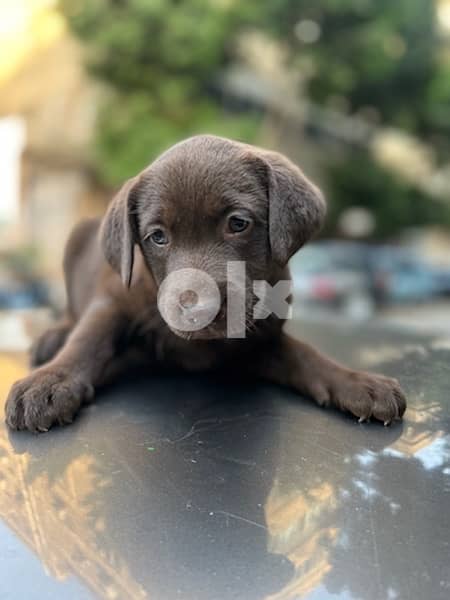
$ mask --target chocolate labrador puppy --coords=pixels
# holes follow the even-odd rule
[[[45,433],[52,425],[70,423],[84,402],[92,398],[95,388],[109,377],[116,367],[125,364],[127,351],[137,348],[152,370],[169,365],[191,370],[220,369],[233,374],[240,370],[292,388],[323,406],[333,405],[363,420],[373,417],[387,424],[403,415],[407,403],[397,381],[383,376],[350,370],[283,332],[283,304],[288,293],[282,284],[289,280],[288,260],[320,228],[325,214],[325,202],[320,192],[293,163],[280,154],[214,136],[204,135],[191,138],[169,149],[139,175],[126,182],[111,203],[103,221],[85,221],[74,229],[66,247],[64,265],[68,302],[65,319],[42,336],[32,349],[32,365],[38,367],[12,387],[6,405],[6,421],[11,428]]]

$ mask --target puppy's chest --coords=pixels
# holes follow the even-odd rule
[[[155,353],[157,361],[164,364],[173,365],[188,371],[201,371],[215,369],[219,367],[221,363],[223,355],[223,349],[219,343],[215,348],[211,345],[179,339],[174,336],[170,331],[167,335],[159,335],[155,341]]]
[[[189,371],[203,371],[219,368],[223,362],[226,351],[223,344],[219,342],[215,344],[184,340],[179,338],[165,327],[161,326],[151,331],[145,332],[140,332],[132,337],[131,343],[139,349],[140,355],[150,363],[156,362],[164,366],[180,368]]]

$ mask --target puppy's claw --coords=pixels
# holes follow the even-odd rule
[[[384,420],[384,426],[386,427],[390,425],[391,423],[391,421],[390,420],[386,420],[385,422]]]
[[[46,433],[50,430],[48,428],[40,426],[37,426],[37,432],[42,433]]]

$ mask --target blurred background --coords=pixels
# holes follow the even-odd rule
[[[292,259],[297,313],[305,318],[370,320],[412,329],[450,331],[450,0],[180,0],[0,0],[0,347],[24,348],[35,325],[64,303],[61,262],[64,244],[72,226],[82,217],[101,214],[117,186],[173,143],[191,134],[211,132],[276,149],[288,154],[325,190],[329,204],[328,222],[320,238]]]

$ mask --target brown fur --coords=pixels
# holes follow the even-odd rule
[[[363,419],[371,417],[387,422],[402,417],[407,404],[397,381],[383,376],[352,371],[330,360],[309,346],[286,335],[282,330],[283,321],[273,316],[256,322],[249,316],[256,300],[252,291],[252,281],[264,279],[272,285],[290,277],[286,266],[289,259],[321,226],[325,213],[325,203],[319,190],[287,159],[279,154],[213,136],[197,136],[174,146],[136,177],[126,182],[112,202],[103,221],[86,221],[76,228],[68,241],[64,263],[68,301],[66,319],[42,337],[34,347],[32,359],[37,367],[29,376],[14,385],[7,400],[6,421],[11,428],[46,432],[54,423],[67,424],[118,364],[123,364],[125,351],[136,347],[155,370],[163,363],[191,370],[222,369],[232,372],[242,369],[292,388],[324,405],[334,405]],[[169,273],[185,267],[201,269],[215,280],[226,308],[226,265],[228,261],[245,261],[247,269],[245,286],[236,293],[246,293],[246,339],[226,339],[225,308],[208,328],[190,335],[171,329],[162,318],[157,308],[157,293],[162,281]],[[247,230],[238,234],[230,232],[227,219],[232,212],[248,218],[251,224]],[[155,245],[147,236],[156,225],[168,233],[170,243],[163,247]]]

